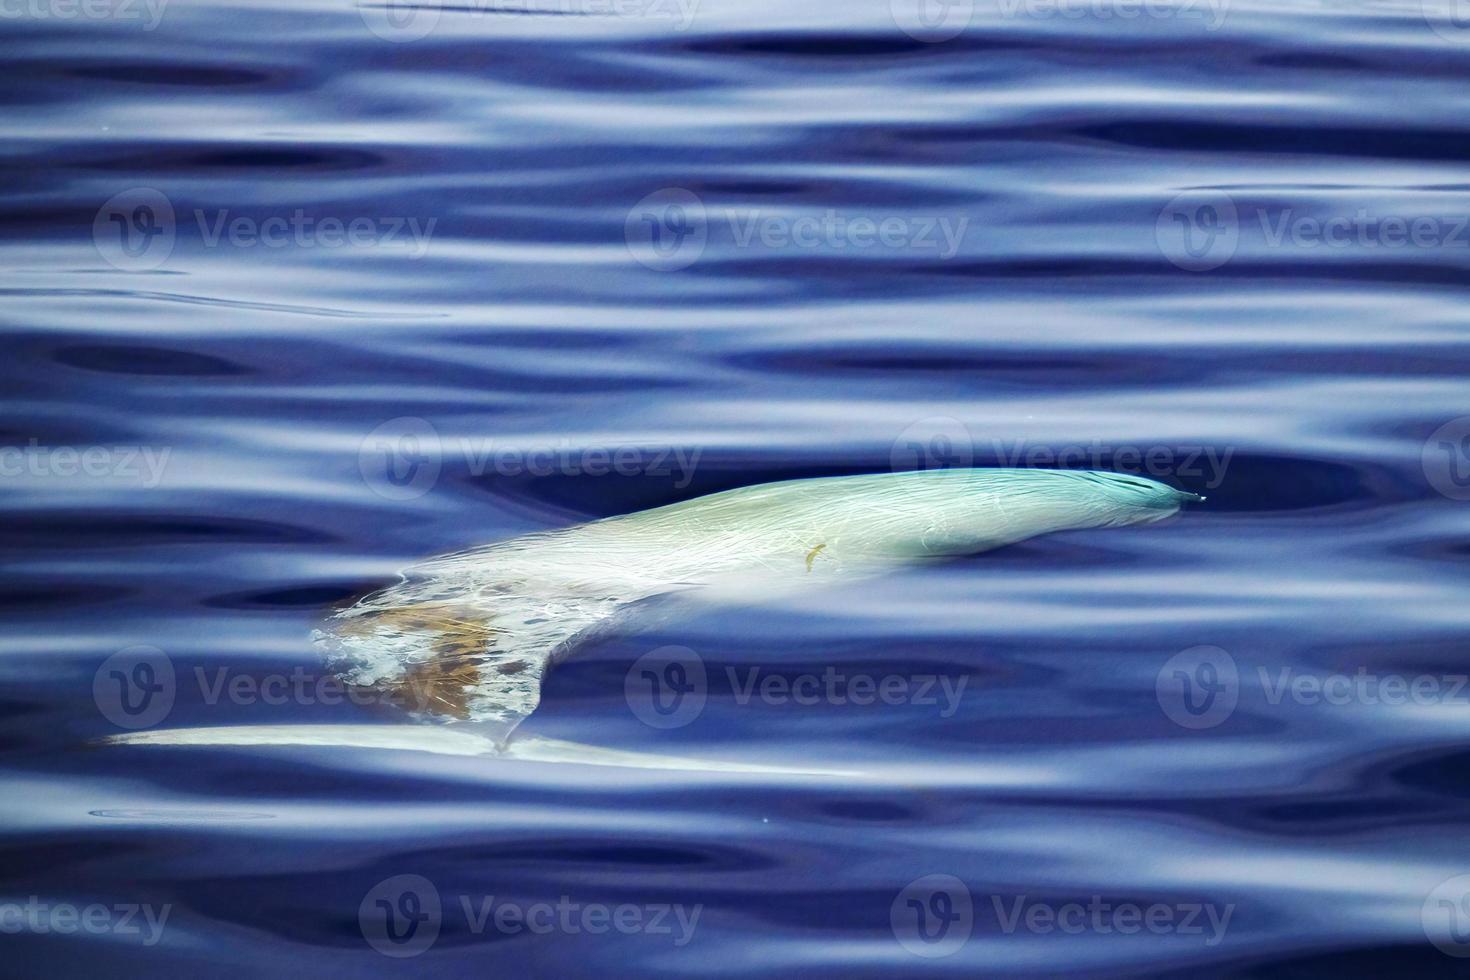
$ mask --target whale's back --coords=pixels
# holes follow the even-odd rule
[[[537,707],[546,671],[624,610],[649,597],[691,590],[746,598],[841,578],[871,575],[898,564],[949,555],[982,551],[1056,530],[1149,521],[1173,513],[1186,496],[1152,481],[1084,471],[994,469],[893,473],[787,481],[741,488],[617,517],[525,536],[423,562],[406,571],[403,580],[332,616],[316,638],[346,680],[427,719],[484,722],[506,735]]]

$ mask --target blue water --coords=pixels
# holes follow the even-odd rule
[[[4,977],[913,976],[1462,976],[1470,946],[1470,727],[1465,590],[1470,542],[1470,324],[1467,320],[1470,32],[1444,3],[989,3],[528,0],[509,12],[310,0],[73,6],[37,0],[7,8],[0,215],[3,520],[0,910]],[[94,740],[128,730],[319,723],[414,725],[393,706],[339,703],[310,636],[323,617],[433,554],[763,481],[947,465],[1036,465],[1130,470],[1209,496],[1156,526],[1072,532],[863,583],[664,619],[604,636],[551,674],[525,733],[638,752],[864,774],[800,776],[653,771],[363,748],[99,746]],[[667,647],[705,671],[699,705],[671,727],[641,696],[640,658]],[[832,667],[846,684],[897,678],[892,699],[783,695]],[[573,910],[538,932],[513,918],[541,903]]]

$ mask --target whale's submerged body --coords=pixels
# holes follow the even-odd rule
[[[880,573],[894,566],[981,552],[1053,531],[1148,523],[1172,516],[1184,501],[1202,499],[1144,478],[1106,472],[1023,469],[953,469],[797,480],[739,488],[644,511],[520,537],[426,561],[404,571],[403,580],[328,618],[316,638],[326,657],[350,684],[372,690],[426,720],[475,722],[502,750],[515,727],[536,708],[546,672],[621,612],[653,597],[694,592],[710,597],[743,599]]]

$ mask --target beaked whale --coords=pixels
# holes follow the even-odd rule
[[[967,468],[792,480],[738,488],[643,511],[527,535],[423,561],[402,572],[402,580],[330,616],[314,636],[327,661],[353,686],[376,692],[431,726],[296,725],[160,730],[110,736],[109,744],[358,745],[591,764],[739,772],[839,773],[666,758],[512,734],[537,707],[545,675],[623,611],[656,597],[694,594],[719,601],[750,601],[800,588],[875,575],[898,566],[986,551],[1054,531],[1144,524],[1170,517],[1186,502],[1205,499],[1146,478],[1102,471]]]

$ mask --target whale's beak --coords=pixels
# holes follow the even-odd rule
[[[1205,496],[1185,491],[1178,491],[1183,499],[1188,502],[1203,502],[1207,499]]]

